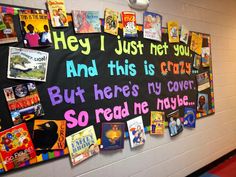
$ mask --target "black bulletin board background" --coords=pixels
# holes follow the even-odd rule
[[[120,121],[124,122],[138,116],[133,114],[133,106],[134,102],[148,102],[149,112],[142,115],[144,124],[147,128],[150,124],[150,111],[156,111],[156,102],[157,98],[174,97],[178,94],[181,98],[185,95],[189,96],[189,101],[195,102],[195,105],[187,106],[188,107],[196,108],[197,104],[197,97],[198,93],[195,73],[187,74],[181,74],[175,75],[171,72],[164,76],[160,73],[160,63],[164,61],[171,61],[177,63],[181,61],[193,63],[194,52],[190,51],[190,56],[174,56],[173,44],[169,44],[167,33],[163,33],[161,45],[166,41],[169,47],[168,51],[168,55],[156,56],[150,54],[150,43],[160,44],[161,43],[142,38],[143,34],[140,30],[138,33],[138,38],[127,39],[122,37],[122,29],[119,29],[119,35],[122,41],[140,41],[144,44],[143,55],[132,55],[126,54],[118,55],[113,51],[117,46],[117,37],[103,32],[96,34],[75,34],[71,21],[68,28],[61,28],[57,29],[50,26],[51,32],[55,32],[58,34],[63,31],[65,35],[65,40],[69,36],[76,36],[77,40],[89,38],[91,46],[91,51],[89,55],[81,54],[82,46],[77,51],[73,52],[68,49],[62,49],[62,44],[59,45],[60,50],[55,50],[54,46],[43,48],[36,48],[39,50],[49,52],[49,59],[47,77],[47,82],[36,82],[36,84],[45,114],[42,119],[64,120],[64,114],[67,110],[72,109],[76,112],[75,118],[81,110],[89,112],[89,122],[86,126],[94,125],[98,137],[100,137],[100,129],[101,123],[96,124],[94,110],[98,108],[111,108],[115,106],[122,105],[126,101],[128,104],[130,115],[120,120],[113,119],[112,121]],[[0,51],[1,55],[0,64],[0,114],[2,131],[13,126],[3,91],[4,88],[23,83],[28,83],[29,81],[6,79],[7,72],[8,52],[9,46],[20,47],[24,47],[21,35],[18,15],[13,17],[18,36],[19,43],[6,44],[0,45]],[[58,86],[62,92],[63,89],[75,89],[79,86],[85,90],[85,103],[82,103],[77,97],[75,104],[68,104],[64,103],[54,106],[52,106],[47,89],[53,86]],[[96,101],[94,98],[93,84],[98,84],[99,89],[108,86],[114,87],[114,85],[122,86],[126,85],[130,86],[135,84],[139,86],[138,97],[126,97],[119,93],[117,98],[100,100]],[[73,60],[75,65],[82,63],[90,66],[93,59],[95,60],[98,72],[98,76],[85,78],[86,77],[78,77],[66,78],[66,61]],[[126,60],[136,65],[137,74],[135,77],[127,76],[110,76],[107,65],[110,60],[119,61],[120,65],[124,66]],[[170,93],[167,88],[166,83],[171,80],[174,81],[193,80],[195,89]],[[160,95],[148,94],[147,82],[162,82],[162,91]],[[203,91],[200,93],[207,93],[209,97],[209,111],[208,115],[214,113],[213,90],[212,79],[210,88]],[[145,76],[143,67],[145,59],[150,63],[154,64],[156,68],[154,76]],[[84,128],[77,126],[71,129],[67,128],[67,136],[72,134]],[[100,37],[102,34],[105,38],[105,51],[100,51]],[[204,34],[203,47],[210,46],[209,35]],[[199,73],[207,71],[212,77],[212,69],[210,65],[210,68],[200,68]],[[33,120],[31,120],[26,123],[32,135]],[[184,106],[177,107],[180,111],[182,117],[184,113]],[[168,109],[164,112],[167,114],[174,110]],[[105,118],[101,116],[101,122],[106,122]],[[190,45],[191,37],[190,38],[187,47]],[[187,46],[180,42],[180,45]],[[202,115],[198,115],[200,118]]]

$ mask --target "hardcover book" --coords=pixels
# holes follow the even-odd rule
[[[4,131],[0,132],[0,141],[1,139],[0,148],[0,158],[5,171],[8,171],[12,169],[22,167],[26,165],[26,163],[29,163],[29,160],[35,158],[36,156],[35,150],[29,133],[27,127],[25,123],[18,125]]]
[[[203,47],[202,50],[202,66],[205,67],[209,67],[210,65],[210,47]]]
[[[114,35],[118,35],[119,19],[119,12],[111,10],[111,9],[106,8],[105,10],[104,17],[104,32]]]
[[[151,128],[150,133],[151,134],[163,135],[164,133],[165,126],[164,123],[165,119],[164,114],[165,116],[164,112],[155,111],[151,111],[150,122],[151,123],[150,128]]]
[[[162,39],[162,16],[158,14],[151,12],[149,12],[145,11],[143,15],[143,36],[144,38],[153,40],[157,41],[161,41]]]
[[[10,43],[17,42],[18,42],[17,34],[15,30],[15,24],[14,26],[13,16],[12,14],[0,13],[0,44]]]
[[[179,115],[179,110],[177,110],[173,112],[169,114],[168,114],[166,118],[167,118],[169,133],[171,137],[178,135],[179,133],[183,131],[183,124],[181,120],[180,113]]]
[[[128,38],[131,37],[138,37],[138,35],[136,27],[136,14],[135,12],[127,11],[123,11],[121,14],[122,19],[123,31],[123,36]]]
[[[208,98],[208,94],[200,93],[198,93],[198,99],[197,112],[200,113],[207,114],[209,109]]]
[[[74,10],[72,11],[73,21],[75,33],[97,33],[101,32],[101,29],[99,17],[99,11],[82,11]]]
[[[146,137],[143,123],[142,116],[139,116],[135,118],[128,121],[127,120],[127,124],[130,140],[131,148],[133,148],[144,144],[146,140]]]
[[[14,124],[15,125],[28,120],[44,115],[44,113],[36,87],[34,83],[28,83],[26,84],[22,84],[11,87],[5,88],[3,89],[8,106],[11,116],[12,120]]]
[[[36,150],[52,150],[63,149],[65,148],[66,130],[66,120],[35,120],[34,122],[33,135],[33,139],[34,145]]]
[[[85,160],[95,155],[100,152],[98,145],[96,136],[93,125],[88,127],[78,132],[66,137],[66,140],[70,155],[71,161],[71,162],[73,166],[80,163]]]
[[[182,25],[181,28],[181,30],[180,41],[186,44],[188,43],[189,34],[189,30],[185,27],[187,26]]]
[[[108,150],[123,149],[124,147],[124,137],[125,123],[114,122],[110,122],[108,123],[102,123],[102,129],[101,142],[101,146],[100,146],[102,150]]]
[[[8,65],[7,78],[12,79],[19,79],[24,80],[39,81],[46,82],[47,69],[48,61],[48,54],[49,53],[36,50],[22,48],[10,47],[9,48]]]
[[[201,56],[200,55],[194,54],[194,58],[193,67],[196,69],[200,69],[201,65]]]
[[[203,38],[201,34],[198,34],[194,32],[190,33],[192,34],[191,40],[190,49],[191,50],[197,54],[200,55],[202,54],[202,48]]]
[[[169,43],[178,43],[179,41],[179,27],[178,22],[173,21],[169,21],[167,24],[168,28],[168,35]]]
[[[29,47],[31,48],[35,47],[50,46],[52,45],[52,42],[50,30],[49,26],[48,19],[47,11],[41,10],[22,10],[19,12],[19,16],[21,24],[21,31],[24,42],[25,47]]]
[[[208,72],[204,72],[196,75],[198,87],[198,91],[201,91],[206,89],[210,87],[209,77],[208,76]]]
[[[185,107],[184,110],[184,126],[187,127],[191,128],[195,128],[196,124],[196,110],[192,108],[189,108]]]
[[[47,3],[51,19],[51,23],[53,27],[68,27],[68,21],[66,11],[65,4],[64,0],[47,0]]]

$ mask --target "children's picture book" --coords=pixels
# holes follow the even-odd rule
[[[165,116],[164,112],[155,111],[151,111],[150,122],[151,123],[150,127],[151,131],[150,129],[150,134],[163,135],[164,133],[165,126],[164,124],[165,120]]]
[[[168,35],[169,43],[178,43],[179,41],[179,27],[178,22],[173,21],[169,21],[167,24],[168,28]]]
[[[111,9],[106,8],[105,10],[104,17],[104,32],[114,35],[118,35],[119,19],[119,12],[111,10]]]
[[[194,32],[192,32],[191,35],[191,39],[190,50],[191,50],[197,54],[200,55],[202,54],[202,48],[203,38],[201,34],[198,34]]]
[[[23,124],[17,125],[4,131],[0,132],[0,158],[5,171],[8,171],[15,168],[19,168],[24,166],[28,163],[30,159],[32,159],[36,157],[35,149],[26,125],[24,122]]]
[[[185,107],[184,110],[184,126],[187,127],[191,128],[195,128],[196,124],[196,109]]]
[[[35,83],[28,83],[24,84],[21,84],[6,88],[3,89],[8,106],[11,116],[14,125],[18,124],[24,121],[27,121],[36,117],[38,117],[44,115],[44,111],[43,110]]]
[[[13,17],[13,15],[11,14],[4,13],[0,13],[0,44],[10,43],[17,42],[18,42],[17,34],[15,28]]]
[[[201,64],[201,56],[196,54],[194,54],[194,58],[193,67],[198,70],[199,68],[200,70]]]
[[[82,130],[71,135],[66,137],[66,140],[70,155],[71,161],[71,162],[73,166],[80,163],[85,160],[99,153],[99,148],[94,128],[92,125]]]
[[[177,110],[173,112],[169,114],[168,114],[166,118],[167,118],[169,133],[171,137],[178,135],[179,133],[183,131],[183,125],[179,112],[179,110]]]
[[[205,67],[209,67],[210,65],[210,47],[202,47],[202,66]]]
[[[127,11],[123,11],[121,14],[123,29],[123,36],[128,38],[131,37],[138,37],[138,35],[136,25],[136,14],[135,12]]]
[[[35,148],[35,150],[54,150],[63,149],[65,148],[66,132],[66,120],[36,120],[34,121],[33,134],[33,140]]]
[[[47,11],[43,10],[21,10],[19,11],[19,15],[21,26],[21,31],[24,42],[25,47],[27,47],[31,48],[36,47],[51,46],[52,44],[52,42],[50,30],[49,26],[48,19]]]
[[[133,148],[144,144],[146,140],[146,137],[143,123],[142,116],[138,116],[138,117],[132,119],[128,121],[127,120],[127,124],[130,140],[131,148]]]
[[[182,25],[181,28],[180,41],[186,44],[188,43],[189,33],[189,31],[186,26]]]
[[[64,0],[47,0],[47,3],[51,19],[51,23],[53,27],[68,27],[68,21],[66,11],[65,4]]]
[[[82,11],[74,10],[72,11],[73,21],[75,33],[97,33],[101,32],[101,29],[99,17],[99,11]]]
[[[201,91],[206,89],[210,87],[209,77],[208,76],[208,72],[204,72],[202,73],[196,75],[196,76],[198,87],[198,91]]]
[[[102,128],[101,143],[101,147],[100,145],[101,150],[110,150],[123,149],[124,147],[124,137],[125,123],[117,122],[105,122],[107,123],[102,123]]]
[[[144,38],[153,40],[158,41],[162,41],[162,16],[156,13],[145,11],[143,15],[143,36]]]
[[[208,94],[200,93],[198,93],[198,100],[197,111],[198,113],[207,114],[209,109],[208,98]]]
[[[8,66],[7,74],[7,78],[12,79],[28,80],[35,81],[39,81],[46,82],[47,69],[48,63],[48,53],[46,52],[36,50],[21,48],[13,47],[9,47]]]

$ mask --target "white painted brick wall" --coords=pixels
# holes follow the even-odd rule
[[[214,79],[216,114],[214,115],[197,121],[197,128],[194,130],[186,130],[179,136],[170,140],[167,130],[164,137],[156,137],[147,135],[147,141],[144,146],[134,150],[130,150],[128,140],[125,141],[125,149],[120,151],[101,153],[73,168],[71,166],[68,157],[37,165],[5,175],[11,177],[75,177],[79,176],[84,177],[123,177],[127,176],[140,177],[160,177],[164,176],[177,177],[183,177],[198,169],[232,150],[236,148],[236,120],[235,116],[236,108],[236,38],[236,12],[235,10],[236,4],[235,0],[168,0],[151,0],[151,4],[149,10],[163,15],[163,24],[170,20],[176,20],[181,24],[185,24],[191,30],[211,34],[212,38],[213,71]],[[90,10],[100,10],[102,18],[105,7],[109,7],[119,11],[126,10],[130,10],[125,0],[65,0],[68,13],[73,9]],[[11,4],[45,9],[45,0],[0,0],[1,3]],[[138,23],[142,23],[142,12],[137,12]]]

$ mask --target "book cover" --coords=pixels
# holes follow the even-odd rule
[[[85,160],[95,155],[100,152],[98,145],[96,136],[93,125],[86,128],[69,136],[66,137],[66,140],[70,155],[71,161],[71,162],[73,166],[80,163]]]
[[[151,12],[145,11],[143,15],[143,36],[144,38],[153,40],[157,41],[161,41],[162,39],[162,16],[158,14]]]
[[[151,134],[163,135],[164,134],[165,124],[164,126],[165,116],[164,112],[155,111],[151,111],[150,122],[151,123],[150,128],[151,128],[150,133]]]
[[[187,127],[191,128],[195,128],[196,124],[196,110],[192,108],[185,107],[184,110],[184,126]]]
[[[130,139],[131,147],[132,148],[139,146],[144,144],[146,140],[146,137],[143,123],[142,116],[139,116],[135,118],[128,121],[127,120],[127,125]]]
[[[14,22],[13,19],[13,15],[11,14],[4,13],[0,13],[0,44],[10,43],[17,42],[18,42],[17,34],[15,28]]]
[[[0,132],[0,155],[2,163],[3,166],[5,171],[8,171],[12,169],[22,167],[26,165],[26,163],[29,163],[29,160],[35,158],[36,156],[35,150],[29,133],[27,127],[25,123],[18,125],[4,131]]]
[[[205,67],[209,67],[210,65],[210,47],[202,47],[202,66]]]
[[[168,28],[168,35],[169,43],[178,43],[179,41],[179,27],[178,22],[173,21],[169,21],[167,24]]]
[[[193,67],[196,69],[200,69],[201,65],[201,56],[200,55],[194,54],[194,58]]]
[[[82,11],[74,10],[72,11],[73,21],[75,33],[97,33],[101,32],[101,29],[99,17],[99,11]]]
[[[194,32],[192,32],[191,35],[192,35],[191,39],[190,50],[191,50],[197,54],[200,55],[202,54],[202,48],[203,38],[201,34],[198,34]]]
[[[123,149],[124,147],[124,137],[125,123],[115,122],[108,122],[106,123],[102,123],[101,143],[101,144],[100,148],[103,150],[108,150]]]
[[[136,14],[135,12],[127,11],[123,11],[121,14],[122,19],[123,31],[123,36],[128,38],[131,37],[138,37],[138,35],[136,27]]]
[[[34,121],[33,134],[33,140],[35,148],[35,150],[54,150],[63,149],[65,148],[66,130],[66,120],[36,120]]]
[[[52,44],[52,42],[50,30],[49,26],[48,19],[47,11],[41,10],[21,10],[20,12],[19,10],[19,15],[21,26],[21,31],[24,42],[25,47],[29,47],[31,48],[36,47],[51,46]]]
[[[197,112],[200,113],[207,114],[209,109],[208,98],[208,94],[198,93],[198,99]]]
[[[201,91],[206,89],[210,87],[209,76],[208,77],[208,72],[204,72],[202,73],[196,75],[196,76],[198,87],[198,91]]]
[[[9,47],[8,66],[7,74],[7,78],[12,79],[28,80],[35,81],[39,81],[46,82],[47,69],[48,63],[48,53],[46,52],[36,50],[21,48],[13,47]]]
[[[53,27],[68,27],[68,21],[66,11],[65,4],[64,0],[47,0],[47,3],[51,19],[51,23]]]
[[[105,10],[104,17],[104,32],[114,35],[118,35],[119,19],[119,12],[111,10],[111,9],[106,8]]]
[[[166,120],[167,118],[169,133],[171,137],[178,135],[179,133],[183,131],[183,124],[181,120],[180,113],[179,115],[179,110],[177,110],[167,115]]]
[[[188,43],[189,33],[189,31],[186,26],[182,25],[181,28],[180,41],[186,44]]]
[[[28,83],[24,84],[20,84],[12,87],[5,88],[3,89],[8,106],[11,116],[14,125],[18,124],[24,121],[27,121],[36,117],[38,117],[44,115],[44,113],[40,100],[37,89],[34,83]]]

